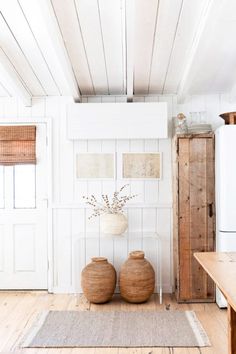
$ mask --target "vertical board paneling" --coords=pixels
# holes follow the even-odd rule
[[[99,218],[100,217],[95,217],[91,219],[88,219],[89,217],[92,213],[92,209],[86,209],[86,215],[85,219],[86,227],[86,234],[93,233],[97,235],[95,236],[99,236],[100,223]]]
[[[128,210],[129,229],[129,232],[136,232],[142,230],[142,209],[140,208],[134,208],[130,207]]]
[[[159,181],[151,180],[153,181],[145,181],[145,185],[144,192],[145,203],[152,204],[158,203],[159,197]]]
[[[4,98],[3,103],[3,113],[4,117],[8,118],[17,117],[18,117],[18,100],[16,98],[12,97],[11,97]]]
[[[56,119],[59,118],[60,122],[60,131],[59,129],[60,137],[60,147],[59,151],[60,165],[60,177],[61,185],[60,183],[61,201],[64,202],[70,202],[73,200],[74,190],[74,186],[73,184],[74,180],[73,175],[74,177],[74,157],[73,144],[67,140],[67,103],[71,103],[71,98],[62,97],[58,103],[59,112],[59,116],[54,118]]]
[[[85,243],[82,237],[85,233],[86,229],[85,218],[85,209],[73,209],[71,212],[71,231],[72,243],[71,241],[72,249],[72,282],[73,288],[77,292],[81,292],[81,269],[85,266],[86,262],[85,257]]]
[[[54,275],[56,282],[56,286],[62,291],[67,289],[71,289],[72,283],[72,235],[71,233],[72,229],[72,225],[71,210],[67,209],[60,209],[55,211],[54,216],[54,255],[55,253],[54,263],[56,274]]]
[[[172,225],[171,220],[171,214],[169,209],[158,209],[157,213],[158,215],[158,223],[157,232],[159,235],[161,239],[162,264],[162,268],[163,272],[162,276],[163,286],[164,288],[168,288],[168,286],[171,286],[172,282],[172,264],[171,243],[171,229]]]
[[[30,118],[32,115],[32,107],[27,107],[20,101],[22,100],[18,100],[18,115],[19,117],[23,117],[26,118],[24,117]],[[35,101],[34,98],[33,101]],[[33,105],[34,107],[34,104]]]
[[[85,242],[86,252],[86,264],[90,263],[92,258],[100,256],[100,239],[96,237],[89,237],[87,234]]]
[[[4,225],[0,225],[0,271],[4,271]]]
[[[46,99],[41,97],[39,98],[34,97],[32,100],[32,102],[31,113],[33,117],[45,117],[46,114],[46,117],[48,112],[49,114],[49,111],[46,111]],[[51,109],[50,113],[54,115],[55,109],[54,101],[50,99]],[[50,114],[49,115],[50,117]]]
[[[157,221],[156,216],[156,209],[154,208],[146,208],[148,209],[143,209],[142,221],[143,223],[143,230],[148,231],[155,232],[156,230],[156,225]]]
[[[60,158],[60,122],[58,106],[58,102],[57,100],[56,102],[54,98],[50,98],[52,99],[45,100],[45,116],[53,119],[52,126],[52,152],[53,158],[52,162],[53,180],[52,187],[53,201],[56,202],[61,202],[61,193],[60,186],[61,188],[60,173],[60,167],[61,163]],[[38,105],[41,110],[42,108],[42,103],[38,102],[37,101],[37,105]]]
[[[128,221],[129,222],[128,229],[129,234],[128,236],[129,248],[129,252],[136,250],[142,249],[142,238],[137,236],[138,233],[143,230],[143,220],[142,209],[140,208],[134,208],[130,207],[127,211]]]
[[[172,173],[170,166],[171,166],[171,139],[160,139],[159,144],[159,153],[160,151],[162,157],[162,161],[161,165],[162,169],[161,178],[159,182],[159,200],[157,200],[161,203],[171,203],[172,199],[172,192],[170,186],[171,185]]]
[[[172,284],[172,250],[171,229],[172,225],[171,214],[172,193],[171,172],[171,139],[157,140],[124,140],[70,141],[66,139],[66,130],[67,126],[66,107],[71,98],[47,97],[49,98],[34,98],[32,108],[25,108],[16,99],[10,98],[0,99],[0,114],[6,121],[10,117],[52,117],[52,142],[53,196],[54,209],[53,214],[54,272],[54,292],[72,291],[80,289],[80,269],[89,261],[91,257],[99,254],[108,257],[118,270],[126,258],[128,251],[144,247],[147,256],[152,262],[156,262],[156,247],[147,240],[141,239],[135,240],[135,233],[144,234],[149,231],[157,231],[162,239],[163,274],[164,290],[170,292]],[[138,197],[131,202],[125,211],[129,219],[129,233],[128,238],[107,239],[100,237],[100,226],[99,219],[87,220],[92,210],[84,208],[82,196],[92,193],[99,197],[103,193],[112,194],[115,188],[119,188],[126,183],[131,183],[128,192],[137,193]],[[178,106],[176,96],[158,96],[134,97],[134,101],[168,101],[168,115],[170,122],[172,117],[181,111],[186,114],[189,120],[189,111],[207,110],[207,120],[215,127],[221,124],[221,119],[217,115],[230,106],[227,100],[228,95],[194,96],[189,98],[189,102]],[[161,151],[163,160],[163,174],[160,181],[153,181],[122,180],[121,175],[121,152],[152,151]],[[96,180],[81,181],[76,178],[76,154],[80,152],[117,152],[117,180],[102,181]],[[83,97],[83,102],[126,102],[125,96],[107,97],[96,97]],[[87,242],[78,238],[87,234]],[[91,233],[99,238],[95,241],[91,237]]]
[[[125,240],[125,239],[117,237],[114,241],[113,246],[113,257],[114,265],[118,273],[122,265],[126,260],[128,255],[129,250],[128,245],[129,247],[128,239]]]
[[[131,179],[130,182],[130,193],[133,194],[137,194],[137,196],[134,201],[139,203],[140,202],[142,203],[144,200],[143,192],[144,188],[144,184],[145,182],[141,180],[140,181],[136,181]],[[130,152],[143,152],[144,150],[144,140],[140,140],[132,139],[134,140],[130,140]]]
[[[100,240],[100,247],[99,252],[100,250],[100,255],[106,257],[110,263],[114,264],[114,242],[113,238],[109,237],[101,237]]]
[[[85,181],[77,179],[76,172],[77,174],[76,167],[76,162],[77,154],[87,152],[88,150],[88,141],[86,140],[82,140],[84,141],[73,141],[74,147],[74,192],[74,196],[73,201],[79,203],[84,203],[83,196],[88,194],[88,185],[87,181]]]
[[[155,273],[159,274],[158,273],[157,254],[157,242],[155,239],[151,238],[145,238],[144,236],[142,248],[144,250],[145,254],[145,258],[147,258],[151,263],[154,269]],[[157,282],[155,285],[157,290]],[[159,280],[158,278],[158,282],[159,284]]]

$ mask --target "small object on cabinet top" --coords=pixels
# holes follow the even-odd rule
[[[177,116],[177,117],[176,134],[180,134],[187,133],[188,129],[187,126],[186,117],[183,113],[179,113]]]
[[[219,115],[219,116],[225,120],[225,124],[236,124],[236,112],[225,112],[227,113],[223,113]]]

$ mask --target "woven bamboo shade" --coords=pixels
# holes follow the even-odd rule
[[[36,126],[0,126],[0,165],[30,164],[36,164]]]

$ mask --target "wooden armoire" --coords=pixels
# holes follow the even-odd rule
[[[215,291],[213,282],[192,255],[196,252],[214,251],[215,247],[215,200],[214,196],[215,192],[214,163],[214,133],[208,134],[197,134],[192,135],[186,134],[176,135],[173,141],[174,155],[174,217],[174,260],[175,276],[176,294],[178,302],[210,302],[215,300]]]

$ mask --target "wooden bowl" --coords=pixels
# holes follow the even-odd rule
[[[225,112],[227,113],[223,113],[219,115],[219,116],[225,120],[225,124],[236,124],[236,112]]]

